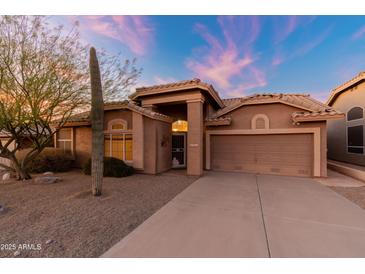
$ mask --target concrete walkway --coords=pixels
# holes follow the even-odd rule
[[[103,255],[102,257],[365,257],[365,211],[346,199],[312,179],[276,176],[233,173],[209,172],[181,193]]]
[[[340,173],[330,169],[327,170],[328,177],[326,178],[315,178],[314,180],[326,186],[341,187],[364,187],[365,183],[361,181],[356,179]]]
[[[332,160],[328,160],[328,162],[327,162],[329,170],[333,170],[343,174],[347,176],[349,176],[360,181],[365,182],[365,167],[363,166],[356,165]]]

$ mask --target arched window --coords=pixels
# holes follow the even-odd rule
[[[108,122],[108,130],[111,131],[123,130],[127,130],[127,121],[126,121],[122,119],[115,119]]]
[[[122,130],[126,129],[124,124],[122,123],[116,123],[112,125],[111,128],[113,130]]]
[[[104,140],[104,156],[109,157],[117,158],[130,163],[133,161],[133,137],[131,128],[128,131],[127,121],[123,119],[115,119],[108,122],[107,127],[107,131],[105,131]]]
[[[363,109],[360,107],[354,107],[348,111],[347,116],[347,120],[350,121],[363,118]]]
[[[257,114],[252,118],[251,123],[251,128],[254,129],[269,129],[269,118],[264,114]]]

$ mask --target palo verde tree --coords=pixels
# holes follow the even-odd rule
[[[69,117],[83,110],[90,108],[90,81],[88,65],[88,46],[81,43],[76,24],[70,31],[66,31],[62,26],[50,27],[46,17],[36,16],[0,16],[0,133],[2,137],[6,137],[0,144],[0,156],[11,160],[11,165],[0,164],[3,168],[16,173],[18,179],[29,179],[31,175],[27,174],[27,166],[52,140],[56,132],[65,124]],[[100,69],[105,101],[125,98],[129,90],[135,83],[140,74],[141,70],[135,68],[135,61],[121,61],[120,56],[109,55],[103,50],[100,55]],[[21,150],[21,145],[25,139],[31,143],[31,148],[21,159],[17,159],[17,151]]]

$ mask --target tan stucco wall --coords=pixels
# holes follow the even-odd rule
[[[352,154],[347,152],[347,123],[346,118],[339,120],[328,121],[328,158],[336,160],[351,163],[365,166],[365,155],[357,154]],[[342,112],[346,114],[352,107],[359,106],[365,109],[365,82],[358,84],[356,89],[346,91],[340,94],[332,106],[337,110]],[[364,119],[361,121],[357,121],[356,124],[357,125],[361,124],[365,126],[365,121]]]
[[[133,128],[133,167],[137,170],[143,170],[144,166],[144,137],[143,116],[139,113],[133,112],[132,114]]]
[[[244,106],[233,111],[226,115],[232,117],[232,123],[228,126],[210,127],[213,131],[215,128],[224,129],[251,129],[251,121],[254,116],[258,114],[263,114],[269,117],[270,122],[270,128],[278,128],[297,127],[292,124],[291,114],[296,111],[303,111],[303,110],[290,106],[279,103],[271,104],[254,105]]]
[[[132,111],[128,110],[112,110],[108,111],[105,111],[104,116],[104,130],[107,130],[108,124],[111,120],[118,119],[122,119],[126,121],[127,121],[127,125],[128,129],[132,129],[133,128],[132,119]]]
[[[235,110],[228,114],[232,117],[232,121],[231,125],[227,126],[217,126],[207,127],[207,130],[220,130],[243,129],[251,129],[251,121],[254,116],[258,114],[263,114],[269,117],[269,128],[272,129],[299,128],[320,128],[321,136],[321,176],[326,177],[327,175],[327,149],[326,122],[312,122],[302,123],[298,126],[299,125],[293,125],[291,117],[292,113],[296,111],[304,111],[294,107],[279,103],[275,103],[273,104],[266,104],[258,105],[244,106]]]
[[[133,138],[133,166],[138,171],[143,173],[154,174],[163,172],[171,168],[171,123],[164,122],[146,117],[134,112],[127,110],[122,111],[111,111],[105,112],[104,127],[106,131],[108,122],[114,119],[123,119],[127,121],[128,125],[128,129],[132,130]],[[87,160],[91,157],[92,141],[92,132],[90,126],[81,126],[73,128],[74,147],[73,148],[76,161],[75,166],[81,168]]]
[[[187,174],[200,176],[203,172],[203,145],[204,147],[203,138],[204,129],[203,122],[204,119],[203,114],[203,102],[201,100],[188,102],[188,123],[187,146]]]
[[[155,121],[156,125],[157,135],[157,145],[156,143],[157,151],[157,173],[160,173],[166,171],[170,169],[172,164],[172,158],[171,144],[172,138],[171,129],[171,125],[172,124],[159,121]]]
[[[155,125],[154,120],[147,117],[143,117],[144,137],[144,168],[143,172],[149,174],[155,174],[156,172],[156,142],[157,138],[156,133],[156,129]]]
[[[297,127],[306,128],[313,128],[318,127],[320,128],[321,138],[321,177],[327,177],[327,155],[328,151],[327,146],[327,126],[326,122],[308,122],[306,123],[302,123]]]
[[[81,168],[85,163],[91,156],[92,138],[92,132],[90,126],[84,126],[80,127],[74,127],[74,144],[75,166]],[[128,125],[128,129],[132,129],[132,115],[131,111],[127,110],[121,110],[123,111],[117,110],[119,111],[106,111],[104,118],[104,129],[107,129],[108,122],[114,119],[123,119],[127,121]]]
[[[144,137],[144,168],[143,172],[149,174],[154,174],[162,172],[167,170],[171,168],[171,124],[151,119],[147,117],[143,117]]]
[[[87,126],[89,127],[83,126],[85,127],[74,127],[74,152],[76,164],[76,168],[77,167],[81,168],[91,156],[92,138],[92,134],[91,127]]]

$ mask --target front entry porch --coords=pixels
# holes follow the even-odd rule
[[[200,92],[196,92],[185,97],[183,101],[181,97],[177,102],[174,97],[162,97],[144,100],[143,105],[144,108],[149,108],[160,113],[164,114],[173,118],[175,122],[172,124],[171,133],[171,147],[172,159],[171,168],[186,168],[188,175],[202,176],[203,172],[203,141],[204,101],[204,97]]]

